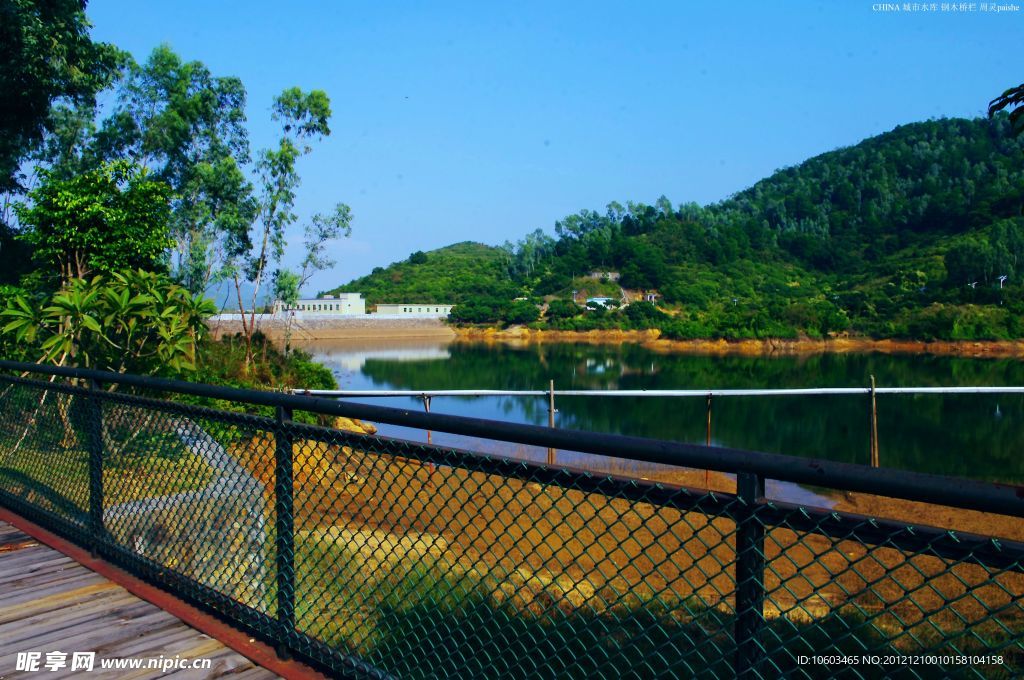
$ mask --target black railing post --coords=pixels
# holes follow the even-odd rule
[[[292,419],[293,411],[287,407],[277,406],[277,426],[274,434],[275,444],[275,487],[276,541],[277,609],[278,637],[276,651],[279,657],[286,660],[292,658],[287,642],[295,632],[294,504],[293,469],[293,443],[291,434],[286,430]]]
[[[876,468],[880,466],[878,441],[877,412],[876,392],[875,375],[870,375],[870,388],[869,392],[870,398],[870,429],[869,433],[870,455],[870,466]]]
[[[103,420],[102,407],[97,394],[103,388],[95,379],[88,379],[86,384],[89,391],[86,401],[86,441],[88,453],[88,522],[90,541],[90,551],[94,557],[99,555],[99,546],[105,533],[103,502]]]
[[[737,494],[740,500],[736,527],[736,613],[734,633],[736,642],[735,675],[739,678],[761,678],[760,667],[765,654],[762,639],[764,620],[763,612],[765,593],[764,583],[765,557],[764,549],[765,535],[764,526],[757,514],[757,509],[764,499],[765,488],[763,476],[750,473],[738,473],[737,478]]]
[[[552,378],[549,383],[548,399],[549,403],[548,410],[548,426],[551,430],[555,428],[555,415],[557,411],[555,407],[555,390],[554,381]],[[547,450],[547,465],[555,465],[557,461],[557,449],[550,447]]]

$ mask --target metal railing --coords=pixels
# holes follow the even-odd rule
[[[309,396],[343,398],[391,398],[400,397],[421,399],[425,412],[430,412],[432,399],[436,397],[537,397],[547,399],[548,428],[555,428],[556,397],[631,398],[702,398],[706,400],[705,419],[705,445],[712,446],[713,403],[715,398],[743,397],[818,396],[840,396],[863,395],[867,397],[868,460],[871,467],[880,467],[877,395],[942,394],[1024,394],[1024,386],[948,386],[926,387],[876,387],[875,377],[871,374],[869,387],[733,389],[556,390],[554,380],[550,380],[548,390],[359,390],[294,389],[291,393]],[[557,463],[557,450],[548,447],[547,458],[548,465]],[[431,433],[428,429],[426,441],[431,442]]]
[[[191,601],[333,675],[364,677],[753,677],[910,676],[1014,677],[1024,672],[1024,544],[1016,541],[1024,515],[1024,488],[765,453],[522,425],[304,396],[243,390],[118,374],[0,362],[0,471],[0,503],[159,586]],[[324,426],[336,416],[521,444],[583,452],[672,466],[664,480],[640,480],[414,442]],[[766,500],[765,478],[866,495],[873,517]],[[690,467],[737,474],[736,493],[691,489],[683,483]],[[925,526],[930,507],[909,502],[940,505],[942,513],[984,529],[985,536]],[[999,513],[982,519],[955,509]]]

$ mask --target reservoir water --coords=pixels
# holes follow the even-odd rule
[[[864,387],[873,373],[879,386],[1024,385],[1024,362],[1016,360],[881,354],[818,354],[775,357],[668,355],[629,345],[541,344],[527,345],[447,343],[443,341],[409,339],[371,342],[319,341],[302,347],[334,372],[341,389],[447,390],[458,389],[543,390],[553,378],[557,389],[712,389],[739,388]],[[1024,395],[878,395],[879,460],[886,467],[1021,484],[1024,479]],[[869,406],[867,396],[721,397],[713,402],[712,443],[716,445],[867,464],[869,448]],[[556,427],[704,443],[707,407],[703,398],[638,398],[560,397],[557,402]],[[546,426],[548,416],[546,398],[484,398],[449,397],[432,399],[431,411]],[[422,400],[410,398],[359,398],[360,402],[422,409]],[[382,433],[423,441],[425,432],[384,426]],[[474,441],[471,446],[509,454],[508,445]],[[519,446],[512,454],[543,461],[543,452]],[[467,441],[434,433],[433,443],[465,446]]]

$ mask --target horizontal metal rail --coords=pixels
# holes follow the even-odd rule
[[[357,419],[480,438],[572,451],[578,451],[651,463],[711,470],[729,473],[752,473],[769,479],[829,487],[842,491],[853,491],[1020,517],[1024,517],[1024,487],[817,459],[636,437],[567,430],[364,404],[327,398],[216,386],[145,376],[128,375],[94,370],[0,361],[0,370],[59,376],[142,388]],[[52,388],[52,383],[39,382],[40,386]]]
[[[786,396],[845,395],[869,395],[872,391],[871,387],[841,387],[837,388],[731,389],[645,390],[554,390],[554,396],[579,397],[706,397]],[[517,396],[526,397],[548,397],[553,393],[548,390],[340,390],[292,389],[293,394],[324,397],[485,397]],[[878,387],[873,390],[875,394],[1024,394],[1024,386],[944,386],[940,387]]]

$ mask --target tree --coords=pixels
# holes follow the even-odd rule
[[[309,140],[329,135],[330,100],[324,91],[314,90],[307,93],[294,86],[284,92],[274,100],[272,118],[281,123],[282,135],[276,148],[261,150],[257,164],[260,190],[254,240],[249,232],[232,233],[226,245],[227,267],[234,284],[246,342],[246,366],[252,362],[252,338],[255,331],[255,318],[257,302],[263,280],[271,264],[280,260],[284,251],[286,230],[297,218],[293,211],[296,191],[300,183],[296,161],[311,151]],[[252,284],[250,301],[246,301],[243,295],[243,281]]]
[[[54,105],[51,110],[48,127],[40,144],[29,158],[37,167],[46,170],[50,176],[60,179],[69,179],[77,175],[97,168],[101,162],[96,150],[96,108],[93,102],[72,105],[62,104]]]
[[[992,273],[994,265],[994,252],[988,241],[982,238],[969,238],[954,245],[944,254],[944,262],[947,273],[947,284],[953,287],[959,288],[979,282],[987,283]]]
[[[335,206],[334,212],[327,215],[319,214],[314,215],[304,229],[304,242],[305,256],[301,263],[301,272],[298,279],[299,288],[304,287],[314,273],[335,267],[336,261],[327,256],[326,247],[328,242],[350,236],[352,216],[350,207],[342,202]]]
[[[497,322],[507,317],[510,306],[508,302],[493,298],[483,298],[454,306],[448,318],[455,323],[475,323],[480,324]]]
[[[0,191],[17,191],[20,185],[17,173],[20,163],[41,139],[47,127],[51,104],[56,100],[65,99],[77,102],[93,102],[96,93],[108,84],[118,62],[119,52],[111,45],[92,42],[88,34],[89,24],[84,12],[84,0],[0,0],[0,92],[4,93],[0,101]]]
[[[174,245],[172,264],[176,276],[193,294],[205,290],[212,281],[220,277],[225,244],[241,239],[252,223],[257,207],[252,194],[254,189],[242,170],[250,158],[245,114],[246,92],[242,82],[236,77],[215,77],[201,61],[184,61],[165,44],[155,49],[143,65],[130,62],[118,87],[117,102],[112,115],[103,122],[92,143],[91,154],[97,158],[126,158],[150,170],[156,178],[168,183],[174,194],[170,227]]]
[[[145,171],[125,161],[117,161],[66,180],[44,175],[42,184],[30,193],[31,205],[18,206],[19,219],[25,229],[21,237],[34,247],[34,256],[39,263],[56,270],[61,284],[98,273],[110,273],[118,270],[140,268],[149,270],[162,269],[167,248],[171,245],[168,232],[170,190],[165,183],[151,180]]]
[[[326,254],[326,244],[330,241],[349,236],[351,232],[351,209],[345,204],[339,203],[330,215],[316,214],[304,228],[304,240],[305,256],[301,264],[300,274],[286,269],[278,269],[273,276],[273,297],[287,307],[294,305],[299,298],[301,289],[306,285],[314,273],[331,268],[337,263]],[[289,351],[290,345],[292,317],[288,315],[286,323],[285,338],[285,352]]]
[[[566,300],[556,299],[549,303],[546,315],[549,320],[564,319],[572,318],[582,313],[583,309],[578,305],[573,302]]]
[[[622,312],[633,328],[643,329],[654,327],[659,323],[667,320],[668,316],[653,304],[646,301],[639,301],[626,306]]]
[[[990,118],[995,116],[999,112],[1005,110],[1010,109],[1009,118],[1015,133],[1019,134],[1024,131],[1024,83],[1016,87],[1008,89],[989,103],[988,114]]]
[[[537,306],[527,300],[520,300],[512,303],[505,314],[505,320],[511,324],[524,324],[531,323],[538,320],[539,316],[539,310]]]

